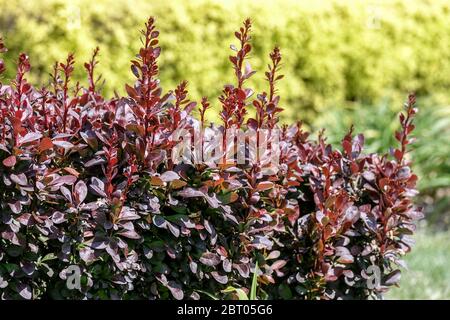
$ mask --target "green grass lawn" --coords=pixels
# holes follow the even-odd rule
[[[450,231],[446,232],[433,232],[422,227],[416,237],[416,244],[411,253],[404,258],[408,265],[408,270],[403,270],[400,284],[400,288],[394,288],[387,294],[386,299],[450,299]]]

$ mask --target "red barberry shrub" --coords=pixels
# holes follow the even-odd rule
[[[342,141],[342,150],[332,149],[321,133],[316,141],[310,139],[300,124],[278,126],[278,115],[282,110],[276,88],[282,57],[278,47],[272,51],[267,73],[268,91],[256,94],[245,85],[254,73],[246,60],[252,49],[250,42],[251,21],[247,19],[236,35],[239,43],[230,59],[237,80],[235,85],[226,85],[220,98],[222,125],[207,125],[204,117],[211,103],[204,97],[199,108],[200,122],[191,115],[197,104],[188,100],[187,82],[183,82],[173,91],[163,94],[158,78],[159,34],[151,17],[142,32],[142,47],[130,67],[137,80],[125,88],[129,96],[107,99],[101,96],[95,72],[98,49],[84,66],[88,75],[87,88],[70,82],[75,60],[71,53],[65,62],[55,64],[50,86],[38,89],[25,80],[31,64],[26,54],[19,55],[16,78],[9,84],[0,84],[0,293],[2,299],[39,298],[68,299],[197,299],[211,295],[221,298],[236,298],[231,287],[249,291],[253,272],[258,276],[258,297],[280,299],[348,299],[377,297],[399,281],[403,255],[410,250],[414,223],[422,214],[412,204],[417,176],[411,172],[407,151],[416,111],[414,97],[410,96],[400,117],[401,130],[395,134],[400,146],[388,154],[363,154],[364,137],[349,131]],[[275,132],[279,132],[279,147],[276,163],[252,156],[252,148],[244,149],[244,163],[235,162],[239,149],[227,146],[230,127],[258,134],[257,147],[265,140],[275,145]],[[180,129],[190,133],[197,127],[209,132],[200,138],[200,161],[194,163],[175,161],[174,151],[180,142],[176,134]],[[203,152],[212,148],[211,139],[214,135],[223,137],[223,150],[211,153],[216,160],[231,154],[231,161],[205,161]],[[0,52],[7,50],[0,40]],[[0,74],[5,67],[0,59]]]

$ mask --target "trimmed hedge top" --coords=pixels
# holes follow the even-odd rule
[[[187,82],[182,82],[173,92],[163,95],[158,78],[159,34],[151,17],[142,31],[142,46],[132,64],[131,70],[136,79],[134,84],[126,86],[127,96],[107,100],[99,94],[95,73],[97,50],[84,66],[88,75],[88,87],[70,83],[75,58],[70,54],[66,61],[55,65],[50,88],[36,89],[25,80],[31,66],[27,55],[20,54],[15,79],[8,85],[0,85],[0,279],[0,294],[3,299],[35,298],[74,299],[162,299],[236,298],[236,288],[249,292],[252,273],[257,276],[259,298],[305,299],[340,299],[378,297],[400,279],[401,256],[410,250],[414,223],[422,214],[412,204],[417,176],[411,172],[407,155],[416,110],[414,96],[410,96],[400,117],[401,131],[394,134],[400,145],[390,155],[362,154],[364,138],[349,131],[342,141],[342,151],[331,148],[321,133],[317,141],[310,140],[300,124],[278,126],[278,116],[282,110],[277,90],[281,52],[277,47],[272,51],[266,77],[269,87],[258,95],[246,86],[246,81],[254,73],[245,61],[253,47],[250,43],[251,21],[247,19],[235,36],[238,40],[230,59],[237,83],[225,86],[220,97],[222,125],[209,126],[210,136],[220,136],[235,128],[248,132],[267,132],[269,144],[275,145],[273,133],[279,131],[278,162],[254,160],[246,148],[244,163],[176,162],[172,152],[179,142],[175,135],[181,128],[187,132],[204,127],[204,117],[211,104],[203,97],[199,109],[200,121],[189,115],[196,105],[187,98]],[[79,286],[71,281],[74,270],[80,271]],[[234,160],[238,157],[236,149],[226,148]],[[206,138],[201,145],[202,152],[211,146]],[[7,51],[0,39],[0,52]],[[256,116],[247,116],[253,108]],[[226,154],[214,153],[219,159]]]

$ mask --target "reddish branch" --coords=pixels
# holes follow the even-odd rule
[[[65,63],[60,63],[59,65],[60,69],[63,74],[64,78],[62,86],[63,102],[63,132],[66,132],[67,122],[67,117],[69,110],[70,106],[68,102],[68,88],[70,81],[70,79],[74,69],[74,65],[75,61],[72,53],[68,55],[68,56]]]
[[[88,74],[88,79],[89,87],[88,91],[91,93],[95,93],[96,89],[96,85],[97,81],[94,76],[94,72],[95,68],[98,63],[96,59],[98,55],[99,51],[99,47],[96,47],[93,52],[91,59],[89,62],[84,64],[84,66]]]
[[[159,31],[155,30],[154,20],[151,16],[145,24],[145,29],[141,30],[143,47],[139,51],[137,59],[131,61],[132,65],[131,67],[133,74],[137,77],[137,81],[134,87],[126,86],[127,91],[130,96],[135,99],[143,110],[144,125],[145,133],[145,140],[149,141],[150,136],[152,136],[152,146],[154,141],[154,127],[152,122],[158,122],[158,118],[155,116],[156,112],[155,107],[160,100],[160,90],[158,90],[158,81],[156,78],[158,71],[157,59],[162,49],[158,46],[159,40],[158,41]]]

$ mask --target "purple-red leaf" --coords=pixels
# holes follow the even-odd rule
[[[81,180],[75,185],[74,191],[75,197],[78,204],[82,203],[85,199],[87,195],[87,187],[85,183]]]
[[[9,167],[14,167],[16,163],[16,158],[13,154],[12,156],[10,156],[4,159],[2,163],[3,163],[4,166]]]
[[[42,137],[42,134],[37,132],[32,132],[28,133],[24,136],[20,138],[19,138],[18,142],[20,145],[32,142],[38,140]]]
[[[219,264],[221,260],[220,261],[220,257],[217,254],[209,252],[205,252],[200,258],[200,262],[208,266],[215,266]]]
[[[160,177],[163,182],[170,182],[177,179],[180,179],[180,177],[176,172],[170,171],[165,171]]]

